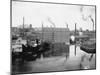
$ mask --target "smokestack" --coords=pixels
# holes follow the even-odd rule
[[[30,24],[30,30],[32,28],[32,24]]]
[[[23,18],[23,30],[24,28],[24,16]]]

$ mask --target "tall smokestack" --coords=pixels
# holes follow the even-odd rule
[[[24,28],[24,16],[23,18],[23,30]]]
[[[42,43],[44,39],[44,31],[43,26],[44,28],[43,23],[42,21]]]

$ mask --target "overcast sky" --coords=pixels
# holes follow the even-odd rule
[[[66,27],[66,25],[67,23],[70,29],[71,30],[75,29],[74,28],[75,23],[77,23],[77,28],[78,30],[81,26],[83,30],[89,29],[90,30],[91,30],[93,26],[92,27],[92,22],[88,16],[91,15],[95,23],[95,7],[93,6],[87,6],[71,5],[55,4],[38,3],[30,2],[19,2],[13,1],[12,4],[12,25],[13,27],[22,25],[23,23],[23,16],[25,20],[25,24],[32,24],[33,27],[41,27],[43,22],[44,27],[50,27],[53,25],[48,21],[48,17],[55,25],[55,27]],[[83,15],[85,19],[82,18],[82,14]]]

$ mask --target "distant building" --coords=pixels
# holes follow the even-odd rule
[[[35,39],[33,38],[38,38],[42,40],[46,40],[54,42],[61,42],[59,43],[63,42],[61,43],[65,42],[69,42],[70,34],[70,32],[68,28],[55,28],[47,27],[43,27],[43,29],[41,28],[32,28],[32,27],[31,23],[29,27],[24,29],[24,31],[25,37],[29,36],[27,37],[33,39],[31,38]],[[16,28],[18,29],[14,28],[13,29],[12,31],[14,34],[19,34],[21,37],[22,34],[20,33],[23,33],[23,30],[20,30],[23,28]],[[17,30],[17,33],[16,32]]]
[[[39,32],[41,36],[40,37],[44,39],[42,40],[47,40],[55,42],[61,42],[59,43],[63,42],[61,43],[65,42],[69,42],[70,35],[69,37],[70,33],[69,29],[65,28],[51,28],[45,27],[44,26],[43,31],[39,31]]]

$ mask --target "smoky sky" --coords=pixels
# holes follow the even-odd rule
[[[12,26],[17,27],[21,26],[23,23],[23,16],[25,20],[24,23],[26,25],[32,24],[32,27],[41,27],[43,23],[44,28],[45,27],[53,27],[55,24],[55,27],[59,28],[57,27],[65,28],[67,24],[70,30],[74,30],[75,22],[77,25],[77,29],[83,28],[81,29],[85,30],[87,29],[92,30],[93,26],[92,27],[92,23],[89,17],[91,14],[91,19],[92,17],[95,23],[95,7],[93,6],[84,6],[76,5],[72,5],[54,4],[42,3],[26,2],[20,2],[12,1]]]

